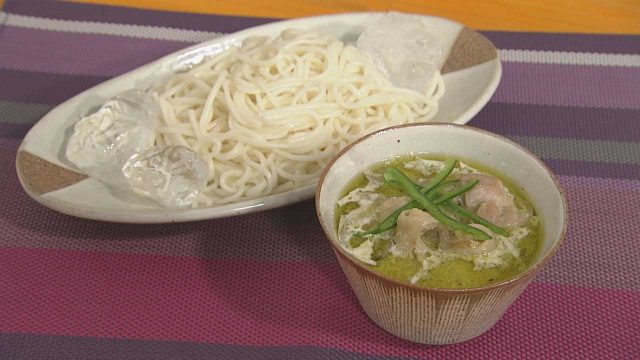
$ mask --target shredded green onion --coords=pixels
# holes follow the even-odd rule
[[[457,160],[453,159],[448,159],[445,163],[445,167],[426,185],[421,190],[422,193],[429,194],[432,196],[436,194],[437,190],[459,180],[453,180],[445,182],[444,181],[450,174],[457,164]],[[397,209],[377,226],[375,228],[365,232],[354,234],[358,236],[367,236],[381,233],[394,227],[401,212],[407,210],[414,208],[419,207],[419,203],[415,201],[412,201]],[[400,184],[392,180],[390,181],[386,180],[389,184],[399,187]]]
[[[480,224],[486,227],[493,232],[506,237],[510,235],[505,229],[500,227],[477,215],[452,202],[448,201],[443,206],[445,209],[462,217],[470,220],[474,223]]]
[[[457,189],[444,194],[436,199],[432,201],[435,203],[433,204],[441,204],[458,196],[468,191],[478,184],[479,180],[475,179],[474,180],[469,182],[463,186]]]
[[[399,183],[402,187],[413,200],[419,203],[419,205],[439,222],[455,230],[460,230],[469,234],[478,240],[487,240],[492,237],[481,230],[458,221],[448,216],[439,209],[437,205],[432,202],[426,195],[422,193],[418,185],[414,184],[403,172],[396,168],[390,168],[384,173],[385,180],[393,181]]]
[[[505,236],[509,235],[508,231],[450,201],[470,190],[480,182],[477,179],[469,182],[461,187],[443,194],[437,197],[439,191],[459,181],[455,180],[444,181],[450,174],[458,161],[450,158],[446,163],[444,168],[426,185],[420,189],[420,193],[432,204],[441,216],[438,218],[428,210],[418,201],[415,198],[396,210],[373,229],[363,233],[357,233],[356,236],[367,236],[381,233],[390,229],[396,226],[399,215],[404,211],[416,208],[422,208],[426,210],[440,222],[453,228],[461,230],[471,234],[477,239],[487,239],[487,234],[480,230],[460,222],[450,217],[441,211],[437,206],[438,205],[450,212],[475,223],[483,225],[493,232],[500,235]],[[419,187],[398,169],[394,169],[394,175],[388,175],[385,172],[385,181],[394,186],[403,188],[407,192],[406,183],[401,182],[397,173],[398,172],[412,184],[411,188],[417,188]],[[452,222],[457,225],[451,226]]]

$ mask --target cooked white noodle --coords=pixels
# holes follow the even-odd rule
[[[445,93],[442,77],[437,72],[424,94],[412,90],[395,87],[376,68],[366,55],[353,46],[346,46],[336,39],[314,33],[286,30],[278,38],[256,37],[245,40],[240,48],[233,47],[187,72],[175,75],[160,89],[156,89],[153,96],[160,106],[162,123],[157,132],[156,143],[163,145],[179,145],[191,147],[209,166],[208,183],[200,198],[202,205],[222,204],[277,193],[315,182],[327,161],[348,143],[375,130],[399,124],[429,121],[437,111],[439,98]]]

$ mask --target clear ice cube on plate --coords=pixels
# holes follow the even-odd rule
[[[443,52],[441,43],[438,39],[422,21],[418,16],[391,12],[384,15],[378,20],[364,30],[357,40],[357,47],[362,51],[367,54],[382,73],[387,76],[394,85],[415,90],[424,93],[427,89],[429,82],[439,68]]]
[[[127,180],[131,190],[138,194],[149,198],[168,208],[177,208],[194,207],[197,203],[199,195],[206,185],[208,173],[208,167],[193,151],[188,148],[180,146],[168,146],[164,147],[152,147],[131,157],[122,168],[122,173]]]
[[[153,145],[158,121],[158,115],[155,104],[147,93],[136,90],[129,90],[114,97],[107,101],[98,111],[83,118],[75,124],[73,133],[68,142],[66,150],[66,158],[89,176],[105,183],[117,186],[126,185],[126,180],[122,175],[121,169],[129,158]]]

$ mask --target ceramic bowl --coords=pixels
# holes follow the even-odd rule
[[[469,126],[433,124],[415,124],[385,129],[364,137],[347,147],[333,158],[322,174],[316,194],[316,209],[319,220],[340,264],[364,311],[378,325],[392,334],[411,341],[428,344],[450,344],[469,340],[484,333],[492,327],[546,263],[552,258],[565,236],[567,223],[567,210],[566,201],[559,183],[549,169],[530,152],[513,142],[495,134]],[[339,243],[336,232],[336,204],[343,191],[355,175],[384,160],[395,156],[411,154],[445,154],[484,165],[505,176],[520,186],[532,202],[544,225],[542,250],[533,264],[529,269],[509,280],[477,288],[457,289],[426,288],[395,280],[370,269],[347,253]]]

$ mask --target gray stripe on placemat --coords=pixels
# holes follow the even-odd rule
[[[32,124],[36,122],[52,109],[53,105],[44,104],[15,102],[0,100],[0,122],[6,123],[25,124]]]
[[[0,99],[7,101],[31,103],[58,104],[87,89],[109,79],[109,77],[103,76],[73,75],[67,75],[28,71],[3,69],[0,68],[0,84],[11,84],[11,86],[0,86]]]
[[[503,49],[499,51],[501,61],[514,62],[554,64],[585,65],[640,67],[640,55],[634,54],[606,54],[578,52],[556,51],[523,50],[511,49]]]
[[[170,341],[104,338],[38,334],[0,333],[0,359],[50,359],[54,358],[67,359],[93,358],[108,359],[187,359],[191,360],[202,359],[262,359],[266,360],[307,359],[326,359],[349,360],[371,359],[375,360],[408,359],[408,357],[395,357],[364,354],[339,349],[305,345],[293,346],[263,346],[216,344]]]
[[[549,138],[525,136],[510,136],[513,140],[524,146],[543,158],[547,158],[565,160],[570,160],[617,163],[633,164],[637,165],[640,164],[640,143],[608,141],[569,139]]]
[[[195,257],[214,260],[226,260],[290,262],[334,262],[335,258],[318,222],[312,200],[302,202],[280,208],[276,211],[266,211],[234,217],[187,223],[146,225],[126,224],[114,225],[106,222],[90,221],[57,213],[34,202],[23,190],[15,173],[16,150],[21,141],[0,139],[0,168],[13,170],[0,172],[0,182],[3,186],[0,196],[0,225],[8,236],[0,236],[0,248],[13,247],[148,254],[182,257]]]
[[[32,126],[32,124],[5,123],[0,122],[0,139],[23,139],[29,130]],[[3,117],[0,113],[0,119]]]
[[[121,24],[85,21],[62,20],[11,14],[6,17],[6,25],[40,30],[66,32],[122,36],[164,40],[179,41],[194,43],[213,39],[221,36],[221,33],[153,26]]]

